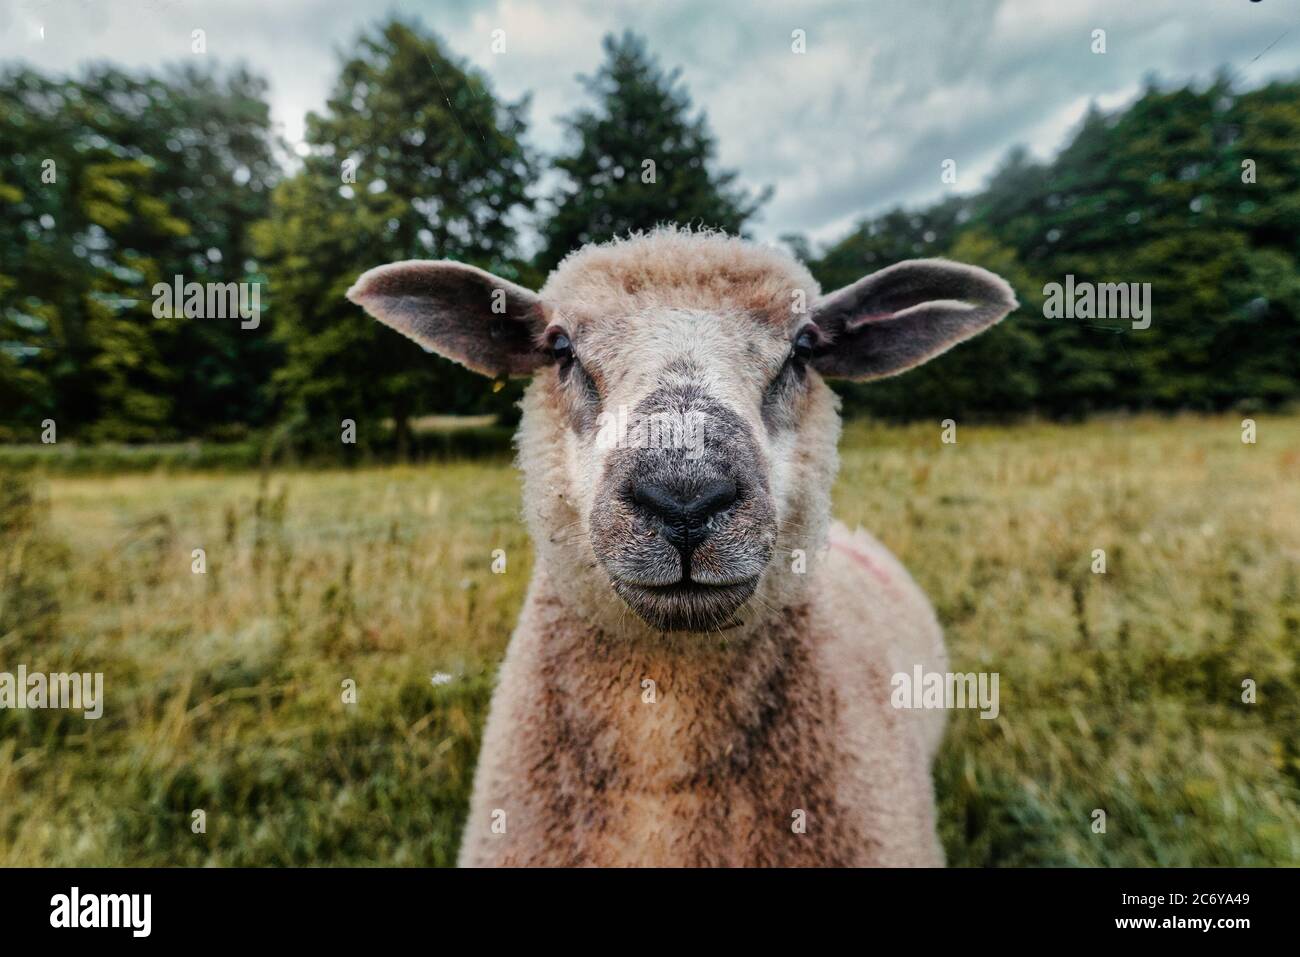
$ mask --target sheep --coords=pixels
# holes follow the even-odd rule
[[[526,521],[536,548],[535,570],[493,694],[459,858],[460,866],[748,866],[942,866],[930,766],[943,734],[944,712],[891,707],[891,674],[948,666],[941,630],[927,597],[880,541],[830,520],[830,492],[838,465],[839,403],[824,378],[867,380],[904,372],[992,325],[1018,305],[1006,281],[982,269],[938,259],[898,262],[824,297],[808,270],[782,251],[716,232],[664,227],[571,252],[537,293],[480,269],[448,261],[404,261],[367,270],[347,294],[373,316],[429,349],[488,376],[530,376],[516,439]],[[620,441],[616,423],[629,414],[690,416],[703,425],[700,443]]]

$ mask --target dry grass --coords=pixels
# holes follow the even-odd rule
[[[523,596],[532,557],[518,514],[517,476],[501,462],[458,462],[430,467],[260,474],[147,474],[42,480],[32,501],[15,480],[0,503],[0,669],[104,671],[107,706],[98,723],[61,711],[0,711],[0,864],[447,864],[453,862],[492,676]],[[1001,673],[1001,717],[956,713],[937,770],[943,835],[952,864],[1284,864],[1300,862],[1300,586],[1300,418],[1260,419],[1258,445],[1242,445],[1238,419],[1218,418],[960,429],[957,445],[940,445],[938,426],[848,428],[836,507],[841,518],[870,527],[905,560],[935,600],[958,668]],[[192,548],[206,549],[207,574],[191,574]],[[1092,549],[1106,549],[1108,574],[1091,573]],[[1258,683],[1258,704],[1241,703],[1243,678]],[[506,550],[507,573],[491,574],[492,551]],[[358,704],[341,702],[343,680],[356,680]],[[1092,833],[1093,809],[1107,811],[1107,833]],[[191,832],[192,810],[206,811],[207,833]]]

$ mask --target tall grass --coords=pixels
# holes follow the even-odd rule
[[[7,477],[0,505],[0,669],[103,671],[107,706],[99,722],[64,711],[0,710],[0,864],[443,864],[454,861],[492,679],[520,606],[532,563],[513,471],[501,463],[453,461],[435,465],[347,470]],[[1237,419],[1111,420],[1079,426],[959,427],[957,445],[941,445],[938,426],[847,428],[836,500],[840,518],[869,527],[902,557],[936,602],[957,669],[1000,672],[1000,718],[955,712],[936,769],[942,836],[953,865],[1290,864],[1300,862],[1300,570],[1300,418],[1260,419],[1258,445],[1242,445]],[[491,573],[492,551],[506,551],[506,574]],[[1106,550],[1106,575],[1090,571],[1097,548]],[[192,573],[195,548],[206,550],[206,574]],[[1242,703],[1243,680],[1256,682],[1257,703]],[[206,812],[206,833],[194,833],[194,810]],[[346,680],[355,681],[357,703],[343,703]],[[1106,833],[1094,833],[1094,810],[1105,811]]]

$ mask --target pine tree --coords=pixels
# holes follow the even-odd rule
[[[715,169],[716,145],[703,114],[691,116],[691,100],[680,82],[680,70],[665,71],[647,49],[643,38],[629,32],[604,39],[605,60],[594,75],[578,77],[595,104],[574,113],[565,122],[574,149],[553,161],[563,180],[549,199],[553,211],[542,229],[544,244],[537,260],[540,269],[551,270],[565,255],[587,243],[601,241],[666,222],[718,228],[737,234],[770,194],[770,189],[755,197],[736,185],[737,172]]]

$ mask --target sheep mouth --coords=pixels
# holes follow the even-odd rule
[[[615,590],[634,612],[648,624],[662,631],[692,631],[701,632],[725,630],[740,625],[734,615],[755,592],[759,578],[755,577],[740,582],[715,585],[686,580],[667,585],[643,585],[615,579],[611,582]]]

